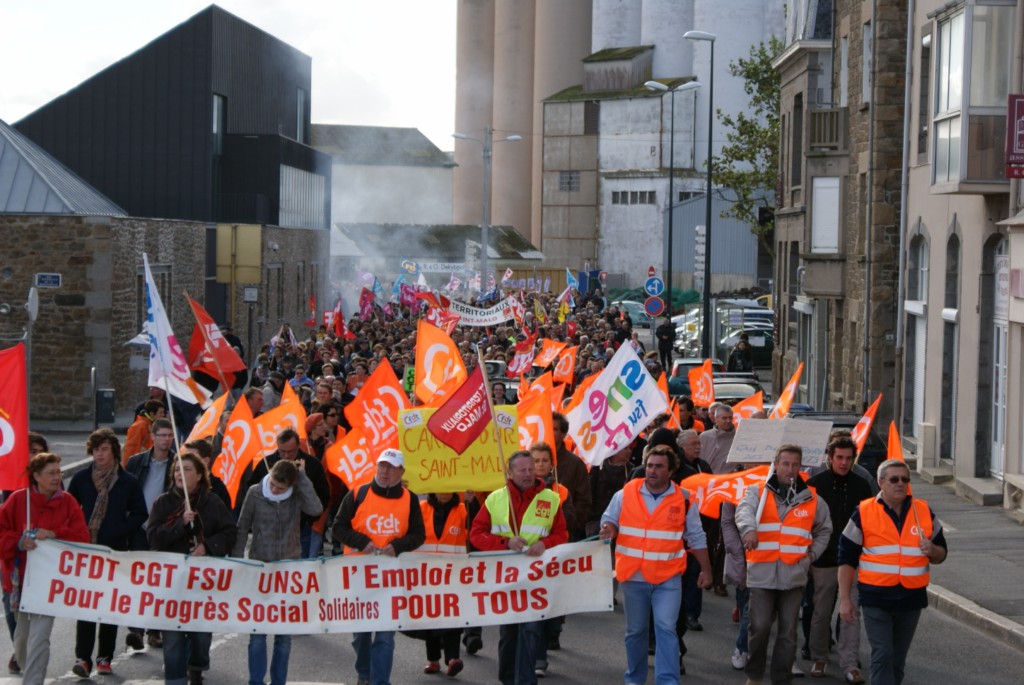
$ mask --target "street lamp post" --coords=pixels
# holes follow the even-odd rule
[[[668,226],[667,249],[667,260],[665,278],[665,298],[668,320],[672,320],[673,245],[674,229],[673,217],[674,197],[674,97],[675,93],[680,91],[695,90],[701,86],[696,82],[688,82],[671,89],[666,85],[658,81],[650,80],[643,85],[650,90],[668,92],[670,96],[670,146],[668,192]]]
[[[712,169],[713,143],[712,137],[714,113],[713,87],[714,81],[714,47],[717,35],[702,31],[689,31],[684,34],[685,39],[697,41],[705,41],[710,43],[710,61],[708,77],[709,86],[708,91],[708,138],[706,194],[704,284],[702,336],[702,357],[707,358],[712,355],[711,320],[711,305],[712,207],[712,191],[713,173]]]
[[[491,195],[491,165],[493,142],[503,142],[512,142],[521,140],[521,135],[510,135],[497,141],[493,141],[493,133],[494,129],[490,126],[485,126],[483,139],[476,138],[459,133],[452,134],[454,138],[462,140],[470,140],[482,144],[483,172],[483,189],[481,235],[480,266],[480,287],[481,293],[486,292],[487,274],[487,264],[489,240],[490,207]]]

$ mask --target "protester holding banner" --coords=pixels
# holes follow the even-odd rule
[[[545,550],[568,541],[568,533],[558,494],[549,489],[535,474],[535,465],[530,452],[522,450],[510,455],[507,466],[509,477],[506,486],[491,493],[485,501],[485,505],[473,520],[470,539],[475,548],[485,551],[510,551],[533,556],[540,556]],[[521,623],[500,626],[498,669],[502,685],[535,685],[537,681],[535,669],[539,642],[543,637],[543,621],[530,621]]]
[[[345,545],[345,554],[363,553],[394,557],[417,549],[424,543],[426,535],[421,509],[416,497],[401,484],[404,471],[404,455],[398,449],[386,449],[379,455],[373,480],[348,493],[343,500],[332,528],[333,537]],[[352,644],[356,654],[357,685],[389,685],[393,662],[394,642],[394,631],[354,633]]]
[[[294,462],[279,459],[261,480],[250,487],[237,523],[238,533],[231,556],[243,559],[251,532],[252,543],[249,547],[248,558],[268,562],[301,558],[300,519],[303,514],[313,517],[321,515],[323,507],[308,477]],[[252,633],[249,638],[248,651],[249,685],[263,685],[267,669],[267,638],[265,634]],[[276,634],[273,640],[273,651],[270,667],[270,685],[286,685],[291,642],[291,635]]]
[[[28,467],[30,487],[11,493],[0,510],[0,561],[2,565],[2,582],[4,593],[10,593],[12,607],[17,613],[14,660],[21,666],[23,685],[43,685],[48,665],[53,617],[19,611],[19,604],[23,578],[19,575],[26,570],[26,551],[35,549],[38,540],[54,539],[84,543],[89,542],[89,530],[80,506],[74,498],[62,490],[61,458],[55,454],[44,452],[31,457]]]
[[[147,527],[148,540],[151,550],[201,556],[227,556],[234,547],[237,531],[231,512],[218,497],[210,492],[209,474],[204,461],[192,451],[184,451],[172,465],[174,484],[170,490],[159,497],[152,507]],[[212,637],[210,633],[191,630],[177,631],[165,630],[163,637],[165,684],[173,685],[203,685],[203,671],[209,670],[209,654]]]
[[[736,523],[742,537],[747,559],[747,584],[750,590],[749,611],[749,659],[744,670],[750,683],[761,682],[767,665],[768,643],[773,622],[778,623],[770,667],[772,683],[788,683],[792,681],[797,645],[798,614],[811,563],[824,552],[833,529],[827,505],[816,496],[799,475],[803,453],[801,446],[786,444],[777,447],[774,463],[775,472],[766,483],[749,486],[736,509]]]
[[[946,559],[948,551],[942,525],[925,501],[910,496],[910,470],[901,459],[888,459],[879,466],[877,479],[882,492],[876,497],[862,501],[852,515],[840,539],[838,547],[840,614],[847,628],[855,624],[855,610],[852,588],[856,581],[865,630],[871,649],[871,685],[898,685],[904,681],[906,660],[922,610],[928,605],[927,585],[930,579],[930,565],[942,563]]]
[[[711,568],[697,507],[690,507],[689,493],[673,482],[671,477],[678,467],[678,456],[671,445],[653,444],[644,453],[644,478],[631,480],[612,499],[601,520],[600,538],[616,541],[615,574],[623,593],[626,618],[625,644],[627,667],[624,677],[626,683],[645,683],[648,672],[648,652],[650,643],[649,620],[653,617],[655,641],[655,681],[660,685],[677,684],[683,668],[679,637],[676,630],[682,595],[681,577],[686,569],[689,550],[700,566],[698,586],[705,589],[711,585]]]
[[[113,431],[106,427],[93,432],[86,441],[87,452],[92,458],[92,464],[76,473],[69,484],[68,491],[79,503],[87,520],[91,543],[106,546],[117,551],[147,549],[143,527],[149,515],[140,482],[121,467],[120,445]],[[79,620],[76,625],[75,662],[72,671],[81,678],[89,677],[93,667],[92,656],[97,631],[95,622]],[[116,646],[117,625],[100,623],[95,667],[98,674],[112,675],[111,663]]]

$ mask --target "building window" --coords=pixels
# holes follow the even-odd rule
[[[790,160],[791,164],[791,189],[802,185],[802,170],[803,156],[802,152],[803,134],[802,128],[803,116],[803,94],[799,93],[794,97],[793,106],[793,110],[791,118],[792,126],[791,134],[792,152]]]
[[[938,24],[938,61],[936,87],[936,98],[934,112],[935,150],[933,168],[933,183],[956,181],[960,176],[960,153],[962,92],[964,63],[964,15],[961,11]]]
[[[651,205],[656,204],[656,191],[612,191],[612,205]]]
[[[910,248],[907,259],[907,300],[924,302],[927,298],[929,256],[927,242],[922,236],[918,235],[911,240]]]
[[[678,193],[677,202],[682,202],[698,197],[703,197],[704,193],[703,192],[685,191],[679,191]]]
[[[837,253],[839,249],[840,187],[840,177],[813,177],[812,182],[812,190],[811,253]]]
[[[559,192],[580,192],[580,171],[563,171],[559,173]]]
[[[872,99],[872,95],[871,90],[872,86],[873,64],[873,39],[871,22],[866,22],[862,28],[862,54],[861,91],[862,93],[861,102],[866,105],[871,103]]]
[[[849,41],[847,36],[843,36],[840,41],[840,60],[839,83],[840,88],[839,99],[839,107],[845,107],[848,103],[848,82],[849,60]]]
[[[929,135],[931,114],[929,104],[929,93],[932,71],[931,50],[932,36],[930,30],[921,37],[921,51],[918,75],[918,140],[917,147],[919,163],[926,163],[929,146]]]
[[[226,101],[223,95],[213,94],[213,100],[212,123],[213,155],[223,155],[223,140],[225,131],[226,113]]]
[[[326,206],[327,189],[325,178],[321,175],[286,165],[280,165],[280,182],[279,186],[280,202],[278,223],[283,227],[306,228],[328,228],[328,221]]]
[[[586,101],[584,104],[584,135],[598,135],[600,132],[600,101]]]
[[[296,140],[301,143],[306,143],[306,102],[307,98],[305,89],[299,88],[297,90],[296,117]]]

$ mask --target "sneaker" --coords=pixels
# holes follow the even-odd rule
[[[150,647],[157,648],[162,648],[163,642],[162,633],[158,631],[154,631],[147,635],[147,643]]]
[[[110,659],[104,658],[98,658],[96,665],[96,673],[99,675],[113,675]]]
[[[537,678],[543,678],[547,676],[548,663],[547,661],[539,660],[536,663],[535,674]]]
[[[467,652],[470,655],[474,655],[481,650],[483,646],[482,639],[479,635],[471,635],[466,636],[463,641]]]
[[[858,669],[852,669],[845,674],[845,678],[846,682],[852,685],[860,685],[866,682],[861,673]]]
[[[11,675],[16,675],[21,673],[21,669],[16,659],[16,656],[12,654],[9,660],[8,665],[8,670]]]
[[[441,667],[438,661],[428,661],[422,671],[426,674],[435,674],[440,673]]]
[[[743,670],[747,664],[749,659],[749,655],[747,652],[743,652],[736,648],[731,657],[731,661],[732,667],[736,670]]]
[[[144,649],[144,638],[142,633],[133,631],[129,631],[125,638],[126,646],[132,650],[138,651]]]
[[[801,678],[805,677],[805,674],[801,668],[795,663],[794,663],[791,670],[791,673],[794,678]]]
[[[77,676],[81,678],[89,678],[92,668],[91,662],[87,659],[77,659],[71,671]]]
[[[448,677],[454,677],[460,673],[464,669],[464,664],[461,659],[455,658],[448,662],[448,665],[446,673]]]

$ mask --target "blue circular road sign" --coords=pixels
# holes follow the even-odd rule
[[[648,295],[653,297],[661,295],[664,291],[664,281],[658,277],[650,277],[645,281],[645,285],[644,287],[645,291]]]

